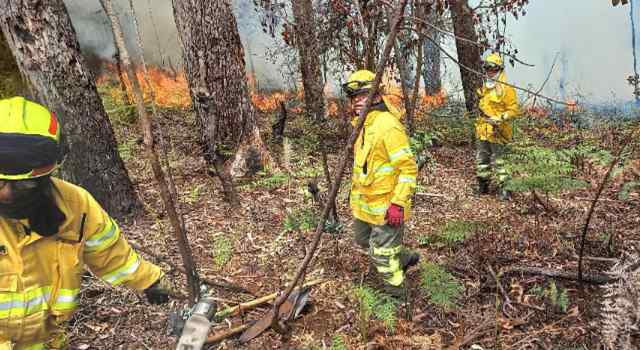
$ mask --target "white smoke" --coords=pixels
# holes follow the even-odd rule
[[[610,1],[600,0],[536,0],[527,5],[527,15],[517,20],[509,19],[507,31],[522,60],[535,65],[531,67],[519,65],[507,68],[508,78],[515,84],[537,90],[546,78],[555,56],[560,55],[553,72],[543,91],[548,96],[560,99],[577,97],[581,100],[596,103],[628,101],[632,99],[632,88],[625,79],[633,73],[633,61],[631,45],[630,5],[613,7]],[[144,40],[145,58],[150,62],[158,65],[179,67],[182,59],[174,21],[171,0],[137,0],[135,5]],[[281,64],[273,64],[267,58],[267,48],[275,45],[274,39],[262,32],[260,21],[251,0],[233,0],[234,9],[245,51],[248,72],[255,71],[261,87],[283,88]],[[83,50],[92,52],[103,58],[110,58],[114,51],[110,32],[98,0],[65,0]],[[114,0],[132,52],[137,52],[129,10],[128,0]],[[446,86],[451,94],[459,87],[457,69],[448,59],[443,59]],[[455,48],[450,41],[445,44],[447,51],[455,55]],[[564,64],[560,58],[566,58]]]
[[[175,25],[171,0],[137,0],[134,4],[143,42],[145,60],[149,63],[169,68],[180,68],[182,64],[182,54]],[[260,86],[266,88],[282,88],[281,77],[276,66],[266,59],[267,47],[272,46],[274,42],[272,38],[262,32],[257,14],[251,0],[235,0],[233,4],[238,26],[245,51],[245,59],[247,71],[255,70]],[[109,24],[98,0],[64,0],[66,6],[77,34],[78,39],[84,52],[94,54],[103,59],[111,59],[115,51]],[[119,16],[130,52],[134,60],[139,52],[128,0],[114,0],[114,7]]]

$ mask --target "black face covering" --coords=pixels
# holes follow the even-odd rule
[[[37,192],[37,188],[13,197],[15,198],[12,203],[0,203],[0,216],[1,216],[13,219],[25,219],[29,217],[35,209],[36,203],[40,200],[41,194]]]
[[[30,228],[32,230],[43,236],[50,236],[58,233],[59,226],[64,222],[65,216],[58,207],[53,196],[53,186],[49,176],[45,176],[36,179],[37,185],[34,189],[14,191],[14,200],[10,204],[0,203],[0,216],[13,219],[28,219]]]

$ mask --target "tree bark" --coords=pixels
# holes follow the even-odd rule
[[[474,15],[472,10],[468,4],[468,0],[447,0],[451,13],[454,30],[456,37],[456,45],[459,62],[463,65],[477,71],[481,71],[481,51],[478,45],[478,39],[474,23]],[[462,83],[464,91],[466,110],[473,113],[477,109],[478,97],[476,91],[482,84],[481,77],[472,72],[468,71],[460,65],[460,71]],[[472,41],[471,42],[459,39],[461,38]]]
[[[256,122],[256,114],[250,99],[247,84],[243,49],[235,20],[229,0],[210,1],[204,0],[181,1],[173,0],[174,16],[183,50],[184,61],[192,100],[202,134],[201,138],[204,146],[205,160],[219,170],[221,156],[217,147],[222,143],[231,144],[236,150],[234,158],[228,163],[223,175],[216,171],[223,181],[223,187],[230,189],[229,175],[235,177],[244,176],[271,162],[271,158],[261,138]]]
[[[423,62],[424,66],[422,71],[422,75],[425,87],[425,94],[432,96],[438,94],[442,88],[440,68],[441,60],[440,62],[441,53],[436,44],[427,39],[423,39]],[[439,16],[434,6],[425,10],[424,20],[432,24],[438,25],[438,20]],[[429,26],[425,26],[422,30],[426,30],[426,34],[436,42],[440,42],[440,32]]]
[[[299,63],[304,91],[304,99],[307,115],[312,115],[317,123],[325,118],[325,109],[323,91],[324,84],[321,72],[320,55],[320,44],[317,38],[315,30],[316,26],[315,22],[313,5],[311,0],[293,0],[292,3],[294,18],[296,25],[296,44],[298,51],[299,59]]]
[[[0,98],[9,98],[14,96],[23,94],[26,87],[21,75],[15,59],[1,30],[0,32],[0,77],[3,77],[0,80]]]
[[[63,147],[66,153],[66,158],[60,170],[61,177],[87,189],[110,214],[118,218],[139,212],[141,207],[123,162],[119,156],[113,130],[97,91],[93,74],[87,69],[81,53],[74,29],[62,0],[2,0],[0,4],[0,26],[21,70],[35,89],[36,98],[58,116],[63,129]]]

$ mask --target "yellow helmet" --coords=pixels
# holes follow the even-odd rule
[[[499,54],[494,52],[486,56],[484,60],[483,61],[483,67],[485,71],[492,71],[503,70],[504,68],[504,63],[502,58]]]
[[[42,105],[29,101],[22,97],[14,97],[0,100],[0,179],[9,180],[19,180],[40,177],[52,173],[57,167],[60,156],[60,129],[56,116]]]
[[[373,87],[373,83],[375,79],[375,73],[368,70],[358,70],[350,75],[346,83],[342,84],[342,87],[345,93],[348,97],[352,97],[368,91]]]

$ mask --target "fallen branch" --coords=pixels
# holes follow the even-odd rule
[[[471,343],[476,339],[493,330],[494,326],[495,328],[496,321],[495,319],[491,319],[484,322],[463,337],[463,339],[457,341],[447,349],[450,350],[458,350],[465,346],[469,345]]]
[[[576,273],[572,273],[538,267],[516,266],[512,266],[501,272],[502,274],[519,273],[538,275],[549,277],[566,279],[570,280],[579,281],[579,277]],[[602,274],[583,274],[582,281],[597,284],[601,284],[610,283],[615,281],[618,279]]]
[[[247,323],[236,327],[222,333],[212,335],[208,337],[205,343],[206,344],[211,344],[219,342],[223,340],[234,336],[243,332],[248,329],[251,325],[251,323]]]
[[[531,192],[533,197],[535,201],[541,205],[545,210],[547,212],[553,213],[557,213],[558,212],[556,208],[549,202],[544,201],[538,194],[535,190]]]
[[[231,291],[244,293],[251,295],[255,295],[255,294],[241,286],[234,284],[226,282],[220,282],[216,281],[200,276],[200,281],[210,286],[217,287]],[[168,265],[173,269],[178,271],[186,275],[188,275],[185,269],[172,263],[166,258],[161,257],[135,243],[130,241],[129,244],[136,250],[144,253],[156,259],[164,262]]]
[[[238,315],[245,311],[266,303],[276,298],[279,293],[273,293],[248,302],[247,302],[231,307],[218,311],[215,315],[215,320],[220,320],[230,316]],[[306,283],[301,287],[296,289],[301,289],[317,285],[326,281],[322,279],[318,279]]]
[[[513,305],[511,300],[508,294],[503,287],[500,281],[499,277],[491,266],[490,264],[486,264],[488,270],[491,274],[496,282],[498,288],[504,299],[504,303],[502,305],[502,311],[507,317],[511,317],[509,310],[517,311]]]

